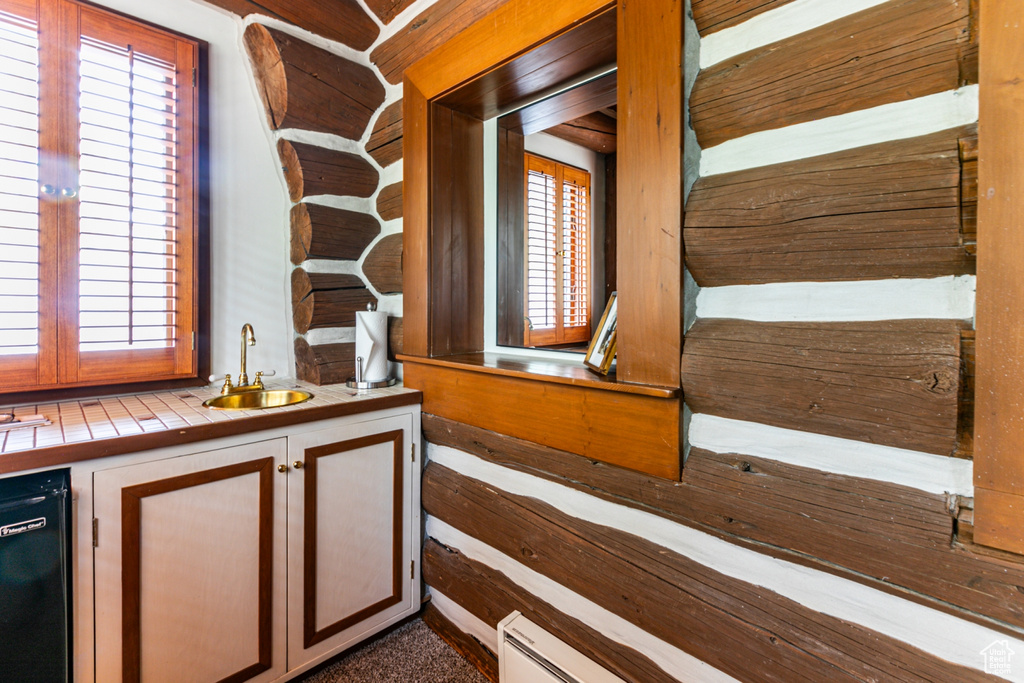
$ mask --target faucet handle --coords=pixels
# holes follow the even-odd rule
[[[223,378],[224,383],[220,391],[221,394],[228,394],[233,387],[230,373],[222,375],[210,375],[209,380],[211,383],[219,381]]]

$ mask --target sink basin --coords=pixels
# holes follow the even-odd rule
[[[248,391],[218,396],[204,401],[203,406],[211,409],[224,410],[247,410],[286,406],[301,403],[314,397],[308,392],[300,390],[292,390],[276,389],[272,390]]]

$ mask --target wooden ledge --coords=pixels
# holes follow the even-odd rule
[[[522,357],[475,353],[435,358],[401,355],[405,386],[423,392],[423,412],[625,468],[676,481],[681,477],[681,450],[682,402],[677,389],[628,384],[593,376],[584,368],[568,362],[522,360]]]
[[[513,354],[491,353],[471,353],[437,357],[424,357],[398,354],[398,361],[435,366],[537,381],[585,387],[615,392],[669,399],[679,397],[682,392],[679,388],[621,382],[612,375],[602,377],[590,371],[579,361],[562,361],[546,359],[532,359]]]

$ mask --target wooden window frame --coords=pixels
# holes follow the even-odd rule
[[[591,247],[593,239],[592,221],[591,217],[593,202],[591,190],[592,182],[589,171],[531,153],[525,153],[524,176],[524,187],[529,189],[529,172],[538,169],[540,165],[553,167],[553,173],[549,174],[554,180],[555,190],[554,198],[556,223],[555,232],[556,256],[554,262],[553,278],[556,295],[554,307],[555,327],[537,333],[528,327],[524,332],[523,342],[526,347],[547,347],[571,344],[583,344],[589,342],[591,337],[591,296],[592,284],[590,274]],[[564,175],[567,171],[587,177],[586,188],[587,207],[585,215],[587,236],[584,254],[587,264],[586,286],[587,290],[586,325],[571,328],[566,332],[564,316],[564,250],[556,248],[564,239]],[[529,203],[529,195],[524,191],[523,201],[524,205],[524,307],[528,312],[529,290],[529,213],[526,209]]]
[[[185,207],[190,216],[192,237],[189,253],[181,254],[187,261],[190,275],[186,289],[193,331],[192,344],[187,348],[183,344],[170,348],[177,368],[191,367],[187,372],[127,379],[122,374],[99,371],[104,377],[89,377],[99,365],[81,366],[78,360],[77,335],[73,341],[62,335],[53,349],[55,374],[38,387],[21,386],[11,391],[0,385],[0,399],[8,403],[32,402],[89,396],[101,393],[145,391],[204,385],[210,372],[209,170],[208,46],[206,42],[156,24],[98,5],[80,0],[63,0],[67,4],[46,8],[41,0],[37,4],[29,1],[15,4],[36,5],[39,17],[45,12],[61,12],[62,41],[78,40],[79,18],[69,16],[75,6],[97,18],[107,14],[115,25],[124,26],[124,22],[147,27],[173,38],[192,43],[194,52],[191,57],[194,83],[190,117],[194,122],[187,147],[191,160],[187,175],[193,190]],[[135,362],[131,357],[144,351],[110,352],[91,352],[100,365],[117,366]],[[67,325],[77,326],[77,305],[63,306],[59,318],[51,315],[51,322],[42,324],[61,328]],[[50,71],[67,69],[58,56],[61,50],[49,50],[50,59],[43,58],[39,67]],[[77,117],[61,126],[68,129],[62,135],[77,138]],[[72,246],[63,241],[59,258],[67,261],[70,251],[77,249],[77,239]],[[77,178],[67,178],[58,186],[77,185]],[[63,280],[77,280],[77,276],[64,273]],[[77,202],[72,213],[71,219],[78,220]],[[41,92],[41,96],[57,97],[61,95]],[[44,282],[45,273],[41,273],[41,288]],[[41,147],[48,143],[41,137]],[[67,284],[60,287],[69,292]]]
[[[482,121],[501,105],[502,87],[521,97],[523,92],[507,85],[512,75],[501,70],[519,57],[557,44],[557,38],[574,27],[617,7],[607,0],[574,0],[552,4],[537,0],[513,0],[431,52],[405,72],[404,84],[404,302],[405,352],[428,358],[483,350]],[[623,2],[618,9],[618,143],[619,199],[617,224],[622,232],[617,257],[619,315],[618,381],[678,388],[683,324],[682,268],[682,10],[668,0],[651,0],[641,3]]]
[[[1016,3],[987,3],[979,15],[979,65],[980,101],[978,143],[978,224],[974,465],[974,542],[1016,553],[1024,553],[1024,140],[1019,133],[1024,127],[1024,33]]]
[[[424,392],[424,411],[495,429],[481,402],[466,413],[462,399],[443,388],[454,382],[479,388],[481,400],[498,395],[515,408],[511,423],[500,425],[504,434],[526,434],[533,441],[667,478],[680,476],[682,412],[679,367],[683,334],[682,192],[683,96],[683,6],[671,0],[613,1],[605,0],[511,0],[407,69],[404,80],[404,205],[403,260],[405,383]],[[557,80],[607,66],[610,60],[618,65],[618,228],[622,233],[617,252],[619,350],[616,375],[604,379],[587,371],[581,363],[531,362],[483,352],[483,120],[495,116],[502,107],[533,93],[519,77],[528,72],[534,85],[548,66],[562,67]],[[618,45],[609,61],[592,61],[593,53],[580,49],[579,32],[612,17]],[[643,448],[622,430],[604,428],[628,417],[645,423],[639,428],[656,438]],[[600,54],[600,41],[590,46]]]

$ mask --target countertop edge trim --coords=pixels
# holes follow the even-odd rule
[[[286,412],[280,412],[240,419],[123,436],[16,451],[0,455],[0,475],[43,468],[60,466],[83,461],[150,450],[268,430],[292,425],[366,413],[392,408],[422,404],[422,393],[417,390],[403,393],[370,398],[359,401],[312,407]],[[259,425],[253,424],[258,419]]]

